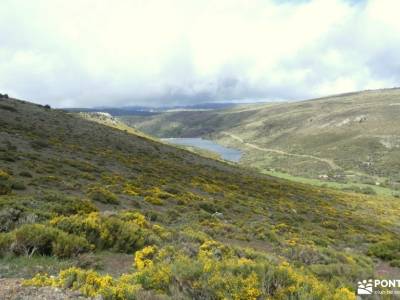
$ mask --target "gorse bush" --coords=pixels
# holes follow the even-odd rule
[[[26,188],[25,184],[21,181],[13,181],[11,184],[11,188],[14,190],[25,190]]]
[[[63,231],[40,224],[26,224],[11,232],[12,242],[10,249],[13,252],[19,255],[31,256],[35,254],[42,255],[54,255],[61,258],[75,256],[79,254],[90,250],[90,246],[85,238],[63,232]]]
[[[12,195],[0,198],[0,231],[9,231],[23,224],[39,222],[44,222],[58,215],[69,215],[79,213],[89,213],[98,210],[89,200],[73,197],[64,196],[56,193],[49,193],[51,194],[38,195],[23,197],[15,197]]]
[[[155,255],[157,250],[157,248],[153,246],[147,246],[141,250],[136,252],[134,262],[135,260],[135,266],[138,270],[142,270],[149,267],[153,265],[152,259]]]
[[[400,260],[400,240],[390,240],[386,241],[378,242],[370,247],[368,252],[369,254],[380,258],[386,260]]]
[[[74,197],[69,197],[61,194],[54,193],[48,194],[41,197],[42,203],[46,206],[45,209],[58,215],[70,215],[80,213],[88,213],[92,212],[97,211],[96,206],[87,199],[78,198]]]
[[[12,184],[9,180],[11,177],[11,175],[7,172],[1,169],[0,170],[0,196],[10,194],[12,190]]]
[[[70,288],[74,290],[78,290],[88,297],[102,296],[103,299],[110,300],[131,300],[138,299],[137,294],[141,289],[140,285],[133,284],[130,275],[125,275],[120,277],[119,280],[114,280],[110,275],[101,275],[93,271],[88,271],[77,268],[71,268],[60,272],[59,276],[56,278],[52,278],[45,275],[37,275],[33,278],[24,282],[24,285],[45,286],[52,286],[64,288]]]
[[[6,195],[11,193],[12,189],[11,183],[7,181],[3,180],[0,180],[0,195]]]
[[[22,210],[10,207],[11,208],[5,208],[0,210],[0,232],[7,232],[12,230],[19,225],[23,224],[24,223],[28,223],[31,221],[35,221],[37,216],[33,214],[29,214],[25,215],[22,211]]]
[[[134,263],[136,271],[114,279],[109,276],[74,268],[63,271],[55,279],[44,275],[38,275],[34,278],[25,282],[25,284],[39,286],[50,285],[77,289],[88,296],[96,296],[101,295],[106,299],[134,299],[143,290],[154,290],[169,296],[173,299],[179,298],[204,299],[223,299],[254,300],[267,298],[272,299],[313,299],[354,300],[356,296],[345,287],[335,288],[320,281],[315,277],[295,269],[288,263],[284,261],[278,264],[272,264],[256,253],[242,253],[240,257],[236,254],[235,250],[213,240],[208,240],[197,248],[195,256],[188,256],[183,250],[173,246],[166,246],[162,248],[147,246],[135,253]]]
[[[12,234],[10,233],[0,233],[0,258],[8,253],[9,253],[11,244],[12,244],[13,240]]]
[[[165,237],[162,232],[158,232],[151,227],[145,220],[143,216],[137,213],[122,213],[118,215],[103,216],[98,213],[91,213],[87,215],[59,216],[50,221],[51,225],[59,229],[69,233],[85,237],[88,241],[96,246],[96,249],[111,249],[115,251],[125,252],[129,253],[144,246],[146,243],[153,242]]]
[[[98,213],[92,213],[88,215],[75,215],[68,217],[63,216],[54,218],[50,222],[50,224],[66,232],[72,233],[77,235],[86,237],[88,241],[96,246],[96,249],[107,249],[112,248],[118,251],[132,251],[135,249],[140,248],[143,244],[143,235],[140,227],[135,224],[127,224],[117,218],[109,217],[103,217]]]
[[[171,198],[173,196],[172,194],[160,189],[159,187],[154,187],[144,192],[145,197],[145,201],[151,204],[160,206],[163,205],[164,205],[164,200]]]
[[[0,180],[6,180],[10,178],[10,174],[9,176],[8,172],[4,171],[5,170],[0,169]]]
[[[28,178],[32,178],[33,177],[31,173],[27,171],[21,171],[19,174],[20,176]]]
[[[143,199],[147,202],[153,205],[155,205],[160,206],[164,204],[164,203],[160,198],[153,196],[147,196]]]
[[[52,254],[60,258],[64,258],[75,257],[79,254],[87,252],[94,248],[89,244],[85,238],[71,234],[60,233],[52,245]]]
[[[88,189],[87,192],[88,197],[93,200],[96,201],[106,204],[117,204],[120,202],[119,201],[116,195],[110,191],[105,188],[97,186],[95,186]]]

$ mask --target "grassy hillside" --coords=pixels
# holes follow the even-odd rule
[[[105,299],[265,299],[355,299],[354,290],[357,281],[365,278],[385,276],[390,272],[397,275],[400,267],[399,223],[400,203],[392,198],[379,198],[338,192],[282,180],[216,161],[121,130],[90,121],[75,115],[12,99],[0,99],[0,274],[4,277],[34,278],[23,283],[28,286],[51,286],[78,290],[86,296],[103,295]]]
[[[242,149],[245,154],[242,160],[243,164],[253,166],[263,170],[285,172],[292,175],[313,178],[320,178],[342,182],[357,182],[385,186],[395,189],[400,187],[399,169],[400,165],[400,88],[346,94],[300,102],[245,106],[232,109],[203,112],[192,112],[166,113],[145,118],[124,117],[125,121],[143,131],[160,137],[184,137],[201,136],[210,137],[220,143]]]

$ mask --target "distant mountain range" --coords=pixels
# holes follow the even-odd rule
[[[204,111],[211,110],[232,108],[238,105],[236,104],[238,103],[225,102],[221,103],[206,103],[189,105],[171,106],[152,107],[144,106],[111,107],[103,106],[89,108],[63,108],[63,110],[71,112],[99,112],[99,111],[108,113],[114,116],[122,116],[131,115],[142,116],[155,115],[163,112],[178,111]]]

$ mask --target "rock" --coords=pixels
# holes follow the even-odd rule
[[[224,217],[223,213],[217,212],[216,212],[212,214],[213,217],[221,219]]]
[[[367,117],[364,115],[359,115],[361,116],[357,116],[354,120],[356,122],[362,123],[363,122],[367,120]]]

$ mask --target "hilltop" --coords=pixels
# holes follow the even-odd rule
[[[0,274],[7,278],[34,278],[23,283],[28,286],[50,286],[78,290],[86,296],[102,295],[107,299],[258,299],[268,297],[275,299],[354,299],[355,284],[360,279],[384,276],[386,271],[398,274],[400,263],[398,237],[400,230],[398,219],[400,205],[396,199],[349,194],[292,182],[257,173],[252,170],[199,156],[188,151],[160,143],[147,137],[89,120],[85,117],[14,99],[1,98],[0,104]]]
[[[243,150],[245,155],[241,161],[243,165],[252,166],[264,171],[284,172],[292,175],[341,182],[353,182],[384,186],[394,189],[400,188],[400,179],[398,171],[400,167],[400,89],[387,89],[351,93],[298,102],[274,103],[248,106],[244,105],[233,108],[203,112],[187,112],[165,113],[149,117],[122,117],[125,122],[149,134],[161,137],[195,137],[200,136],[213,139],[219,143]]]

